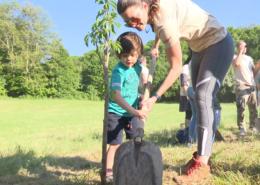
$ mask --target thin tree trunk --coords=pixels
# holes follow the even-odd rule
[[[108,111],[109,93],[109,87],[108,70],[109,58],[110,52],[109,54],[109,49],[105,49],[105,52],[103,64],[104,77],[103,75],[105,86],[105,95],[104,112],[103,128],[103,132],[102,149],[102,165],[101,180],[101,184],[104,185],[106,184],[106,164],[107,160],[106,156],[107,152],[107,129]]]
[[[28,50],[28,44],[27,42],[26,53],[26,74],[29,74],[29,50],[28,52],[29,48]]]

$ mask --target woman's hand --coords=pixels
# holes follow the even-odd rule
[[[149,112],[151,111],[153,106],[155,103],[157,99],[155,96],[153,96],[148,99],[142,101],[141,104],[141,110],[143,110],[148,113]]]

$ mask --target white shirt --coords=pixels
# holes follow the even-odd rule
[[[244,54],[240,63],[240,66],[237,67],[233,65],[234,73],[234,80],[236,81],[236,85],[243,88],[243,87],[250,86],[255,86],[254,73],[253,75],[254,65],[252,57],[249,56]],[[234,58],[238,57],[235,54]]]
[[[199,52],[208,47],[224,39],[227,34],[226,29],[217,21],[215,17],[210,14],[202,9],[200,7],[190,0],[160,0],[160,7],[159,12],[155,15],[154,20],[154,28],[156,33],[159,37],[166,45],[166,47],[171,47],[175,43],[181,39],[186,40],[193,51]]]

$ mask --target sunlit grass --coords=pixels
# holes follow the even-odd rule
[[[99,175],[101,155],[102,128],[103,120],[103,102],[96,102],[81,100],[34,100],[0,99],[0,122],[0,184],[7,185],[11,184],[24,185],[55,185],[59,184],[78,185],[82,185],[99,184]],[[238,131],[236,125],[236,109],[235,104],[222,104],[222,117],[220,129],[226,140],[225,142],[215,142],[213,149],[213,154],[211,160],[213,177],[212,178],[212,184],[220,185],[239,184],[259,184],[260,180],[260,137],[251,134],[244,138],[239,138],[237,135]],[[196,148],[195,146],[189,148],[184,145],[180,145],[176,144],[175,134],[180,125],[184,120],[184,113],[178,112],[178,104],[156,104],[147,121],[145,127],[145,139],[151,141],[160,146],[163,155],[164,171],[164,175],[163,184],[173,184],[172,177],[179,173],[180,166],[187,162],[191,157]],[[245,118],[248,120],[248,111]]]

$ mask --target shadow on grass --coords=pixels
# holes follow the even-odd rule
[[[158,132],[152,133],[147,133],[145,137],[145,140],[150,141],[159,146],[160,147],[166,147],[174,145],[178,145],[179,144],[176,137],[176,133],[178,130],[176,129],[174,130],[163,130]]]
[[[187,147],[187,144],[180,144],[177,139],[176,136],[176,134],[179,129],[172,129],[170,130],[164,130],[156,132],[151,133],[147,133],[145,136],[145,140],[152,142],[156,145],[160,147],[164,147],[179,146]],[[175,161],[177,165],[175,165],[164,163],[163,166],[164,171],[166,171],[170,172],[171,176],[170,178],[171,180],[173,176],[178,176],[178,173],[179,175],[182,168],[183,170],[183,165],[187,163],[186,159],[183,159],[179,161]]]
[[[48,156],[43,158],[42,157],[42,162],[43,161],[49,165],[51,166],[58,167],[65,169],[72,170],[81,170],[92,169],[101,168],[101,164],[91,161],[89,161],[81,157],[62,157]]]
[[[187,146],[187,144],[180,144],[177,139],[176,136],[176,134],[179,129],[173,129],[169,130],[164,130],[152,133],[146,133],[144,140],[150,141],[157,145],[161,147],[178,146]],[[224,137],[225,141],[223,142],[232,142],[236,141],[243,140],[244,142],[251,141],[255,138],[260,138],[260,135],[256,135],[252,136],[252,134],[242,138],[239,135],[239,133],[237,129],[235,128],[224,128],[223,130],[222,128],[221,135]],[[216,142],[220,141],[216,139],[215,142]]]
[[[160,147],[179,146],[186,146],[186,144],[180,144],[177,139],[176,136],[176,134],[179,129],[175,129],[167,130],[165,129],[163,130],[151,133],[146,133],[144,139],[152,142]],[[242,137],[239,135],[239,131],[237,128],[233,127],[229,128],[222,128],[220,131],[225,140],[223,141],[226,143],[230,143],[239,141],[246,142],[251,142],[255,140],[260,140],[260,133],[256,134],[251,133],[253,132],[248,131],[247,135]],[[218,142],[218,140],[214,141],[217,142]]]
[[[247,134],[244,136],[240,136],[239,131],[237,127],[232,127],[230,128],[224,128],[222,129],[224,134],[223,135],[225,139],[226,142],[242,141],[245,142],[251,142],[255,140],[260,140],[260,133],[257,134],[253,133],[251,132],[253,131],[248,130]]]
[[[24,152],[20,147],[14,154],[10,156],[0,156],[0,185],[14,185],[12,184],[21,185],[99,185],[100,183],[98,178],[99,176],[100,164],[80,157],[61,157],[61,158],[53,156],[37,157],[33,151]]]

